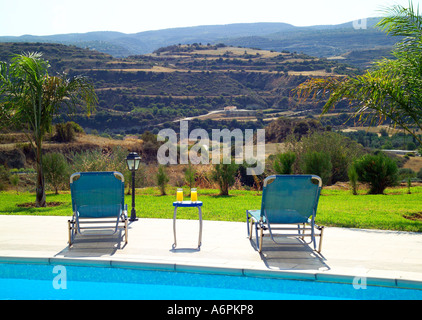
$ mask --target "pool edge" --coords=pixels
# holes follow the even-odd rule
[[[135,269],[193,273],[226,275],[252,277],[271,278],[290,280],[298,280],[352,284],[362,284],[362,279],[364,279],[364,284],[370,286],[378,286],[422,290],[422,281],[405,278],[396,278],[365,276],[360,276],[336,273],[318,272],[307,272],[292,270],[259,269],[249,268],[219,267],[171,263],[151,262],[147,262],[120,260],[73,258],[43,257],[0,256],[0,263],[13,263],[24,264],[28,263],[35,264],[80,266]]]

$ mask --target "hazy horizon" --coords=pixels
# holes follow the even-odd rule
[[[61,34],[107,31],[129,34],[166,29],[212,25],[222,25],[242,23],[285,23],[300,27],[305,26],[341,24],[365,18],[382,16],[382,10],[394,4],[408,6],[409,0],[359,0],[349,1],[327,0],[314,1],[310,0],[302,0],[294,2],[275,0],[262,0],[258,2],[250,0],[215,0],[211,2],[203,0],[180,0],[176,2],[171,0],[159,0],[151,2],[135,0],[122,0],[118,2],[107,0],[92,0],[88,1],[76,0],[69,2],[61,0],[18,0],[0,4],[1,11],[5,13],[0,21],[0,36],[19,36],[26,35],[43,36]],[[420,1],[413,1],[414,5],[418,5]]]

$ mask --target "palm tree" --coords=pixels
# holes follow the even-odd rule
[[[42,164],[42,145],[45,134],[50,131],[53,117],[64,104],[72,110],[76,110],[76,107],[83,104],[89,114],[94,109],[97,103],[97,97],[93,87],[84,77],[78,76],[68,79],[65,73],[59,76],[50,76],[48,73],[49,63],[43,59],[41,53],[27,53],[25,54],[17,55],[12,59],[11,64],[0,62],[0,117],[2,126],[13,126],[24,130],[29,141],[36,153],[36,169],[37,173],[36,188],[36,206],[42,207],[46,205],[44,178]]]
[[[412,135],[422,144],[422,139],[411,126],[422,129],[422,57],[421,53],[422,47],[422,18],[418,10],[414,9],[411,1],[408,8],[396,5],[386,10],[387,16],[381,20],[377,25],[380,29],[393,36],[401,37],[392,53],[395,59],[383,59],[375,62],[371,69],[362,75],[354,77],[332,77],[324,79],[318,78],[308,80],[296,89],[298,95],[302,100],[311,97],[326,100],[323,110],[323,114],[332,109],[342,100],[348,100],[355,116],[362,122],[367,121],[374,124],[390,119],[393,123]]]

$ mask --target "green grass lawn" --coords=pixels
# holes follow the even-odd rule
[[[422,187],[412,187],[412,194],[407,194],[407,188],[386,189],[386,195],[371,195],[361,194],[354,196],[348,191],[323,189],[320,199],[316,221],[319,225],[358,228],[411,231],[422,232]],[[218,190],[199,190],[199,200],[203,202],[203,219],[208,220],[237,221],[245,221],[245,210],[250,209],[259,209],[261,201],[261,192],[254,191],[230,190],[230,196],[218,196]],[[51,193],[47,193],[47,202],[61,202],[61,205],[43,208],[19,207],[18,204],[31,203],[35,201],[35,195],[30,193],[0,192],[0,214],[56,215],[71,216],[71,198],[69,192],[56,195]],[[145,218],[173,218],[173,208],[172,204],[175,199],[175,188],[168,188],[169,195],[161,197],[155,188],[137,189],[136,198],[136,209],[138,217]],[[197,208],[183,208],[178,210],[178,219],[198,219]],[[125,197],[129,213],[131,208],[131,195]],[[408,219],[403,216],[420,219]],[[188,192],[185,189],[185,200]]]

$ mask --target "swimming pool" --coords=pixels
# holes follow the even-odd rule
[[[0,299],[19,299],[24,300],[53,299],[65,300],[74,299],[81,300],[92,299],[99,300],[110,299],[129,300],[133,299],[154,300],[266,300],[353,299],[360,300],[381,299],[385,300],[392,299],[396,300],[405,299],[422,299],[422,290],[417,290],[372,286],[357,290],[349,284],[267,278],[218,274],[210,274],[111,267],[100,267],[34,263],[0,263]]]

